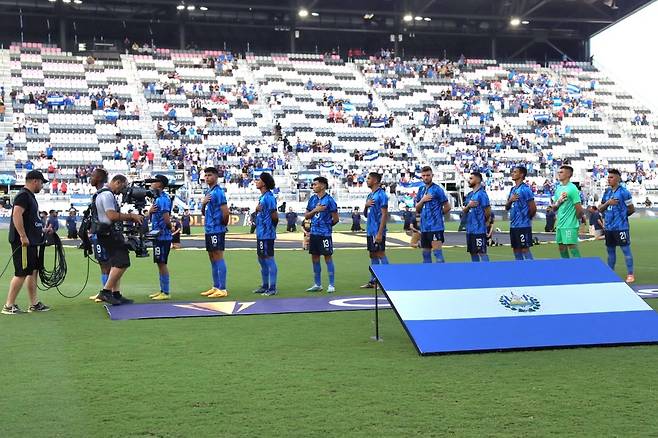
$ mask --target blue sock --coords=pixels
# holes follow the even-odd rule
[[[160,291],[168,295],[169,293],[169,288],[170,278],[168,274],[164,275],[160,274],[159,276],[160,284]]]
[[[621,246],[621,249],[625,257],[625,258],[627,269],[628,274],[633,274],[634,272],[634,267],[633,254],[632,256],[630,245],[625,245],[627,246]]]
[[[101,273],[101,280],[103,289],[108,279],[109,275],[104,273]]]
[[[530,250],[526,251],[528,252],[523,253],[526,260],[534,260],[534,258]]]
[[[480,256],[480,260],[485,262],[489,262],[490,260],[489,261],[489,256],[486,254],[481,254]]]
[[[213,282],[213,287],[219,289],[220,289],[220,285],[219,268],[218,266],[219,262],[217,261],[211,261],[211,267]]]
[[[480,256],[477,254],[471,254],[471,261],[474,262],[479,262],[480,260]]]
[[[380,260],[380,264],[384,264],[385,265],[389,264],[389,260],[388,260],[387,256],[384,256],[379,259]]]
[[[607,258],[608,265],[611,269],[615,270],[616,260],[616,247],[612,246],[606,246],[607,252],[608,257]]]
[[[370,259],[370,265],[372,266],[380,264],[380,259],[375,257],[374,257]],[[372,273],[371,276],[370,283],[374,283],[375,281],[376,280],[374,275]]]
[[[524,254],[521,252],[514,251],[514,256],[515,260],[524,260]]]
[[[227,288],[227,270],[226,263],[224,259],[217,261],[217,265],[219,284],[219,289],[224,290]]]
[[[333,260],[329,260],[331,261],[326,262],[328,273],[329,281],[329,285],[334,287],[335,283],[335,272]]]
[[[444,263],[445,261],[443,254],[442,249],[437,249],[433,250],[433,253],[437,263]],[[431,258],[430,261],[431,263]]]
[[[422,254],[423,258],[423,263],[430,263],[432,262],[431,253],[429,250],[423,250]]]
[[[276,290],[276,285],[278,269],[274,258],[272,257],[271,257],[265,260],[268,266],[269,276],[269,290]]]
[[[268,287],[269,281],[269,268],[266,259],[260,257],[259,256],[258,261],[261,267],[261,272],[262,282],[261,287],[265,289],[269,288]]]
[[[319,261],[317,262],[313,262],[314,282],[315,285],[321,285],[321,265]]]

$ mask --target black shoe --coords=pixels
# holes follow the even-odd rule
[[[103,301],[109,304],[114,305],[118,305],[122,304],[120,300],[116,298],[115,297],[110,291],[103,290],[99,293],[98,297]]]
[[[46,312],[51,310],[51,308],[45,305],[41,302],[39,300],[39,302],[34,305],[33,305],[28,308],[28,312]]]
[[[18,306],[14,304],[15,305],[9,306],[3,305],[1,312],[3,314],[9,315],[13,315],[25,313],[25,312],[21,310]]]
[[[121,294],[118,290],[117,292],[113,292],[113,294],[114,298],[119,300],[120,302],[120,304],[132,304],[134,301],[123,296]]]

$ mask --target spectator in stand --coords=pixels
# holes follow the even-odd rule
[[[56,195],[57,193],[58,195],[58,190],[59,184],[56,178],[52,180],[51,187],[51,193]]]
[[[62,181],[59,188],[60,192],[64,195],[66,195],[68,191],[68,186],[66,182],[67,181]]]
[[[53,179],[55,175],[57,169],[56,168],[55,161],[57,161],[53,159],[47,168],[48,177],[49,179]]]
[[[54,151],[52,146],[50,143],[46,148],[45,150],[46,158],[50,160],[53,159],[53,155]]]
[[[151,168],[153,168],[154,160],[154,154],[152,150],[150,149],[148,149],[147,153],[146,151],[146,156],[148,163]]]
[[[113,153],[113,157],[115,161],[120,160],[122,157],[121,151],[119,149],[117,145]]]

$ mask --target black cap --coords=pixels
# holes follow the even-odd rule
[[[167,177],[161,174],[157,174],[153,178],[145,180],[146,183],[160,182],[163,186],[163,189],[167,187],[169,183],[169,181]]]
[[[40,180],[44,183],[47,183],[48,181],[49,180],[45,179],[41,171],[37,170],[31,170],[31,171],[27,173],[25,179],[28,180]]]

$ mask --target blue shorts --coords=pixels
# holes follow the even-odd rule
[[[443,243],[445,240],[444,235],[444,231],[430,231],[428,232],[421,232],[421,247],[425,249],[432,249],[432,241],[439,241]]]
[[[93,235],[90,240],[91,240],[93,250],[95,259],[100,263],[107,263],[109,260],[109,256],[106,250],[99,242],[95,235]]]
[[[168,256],[170,252],[171,244],[172,242],[169,240],[157,240],[153,242],[153,262],[159,264],[168,264]]]
[[[471,234],[467,233],[467,252],[474,254],[487,254],[487,239],[486,234],[482,233],[483,234]]]
[[[630,235],[629,230],[605,230],[605,242],[606,246],[612,247],[621,246],[626,246],[630,245]]]
[[[510,239],[512,249],[517,249],[528,248],[532,246],[532,231],[531,227],[521,227],[517,228],[510,228]]]
[[[385,251],[386,241],[386,236],[385,233],[382,237],[382,239],[381,243],[377,243],[375,240],[376,236],[367,236],[367,250],[372,253],[373,252],[381,252]]]
[[[331,256],[333,253],[333,242],[331,236],[325,236],[315,235],[311,234],[309,240],[309,253],[313,255],[318,255]]]
[[[210,252],[217,251],[225,251],[225,233],[223,232],[221,233],[217,233],[205,234],[205,243],[206,251]]]
[[[258,257],[274,257],[274,245],[275,239],[257,239],[257,253]]]

